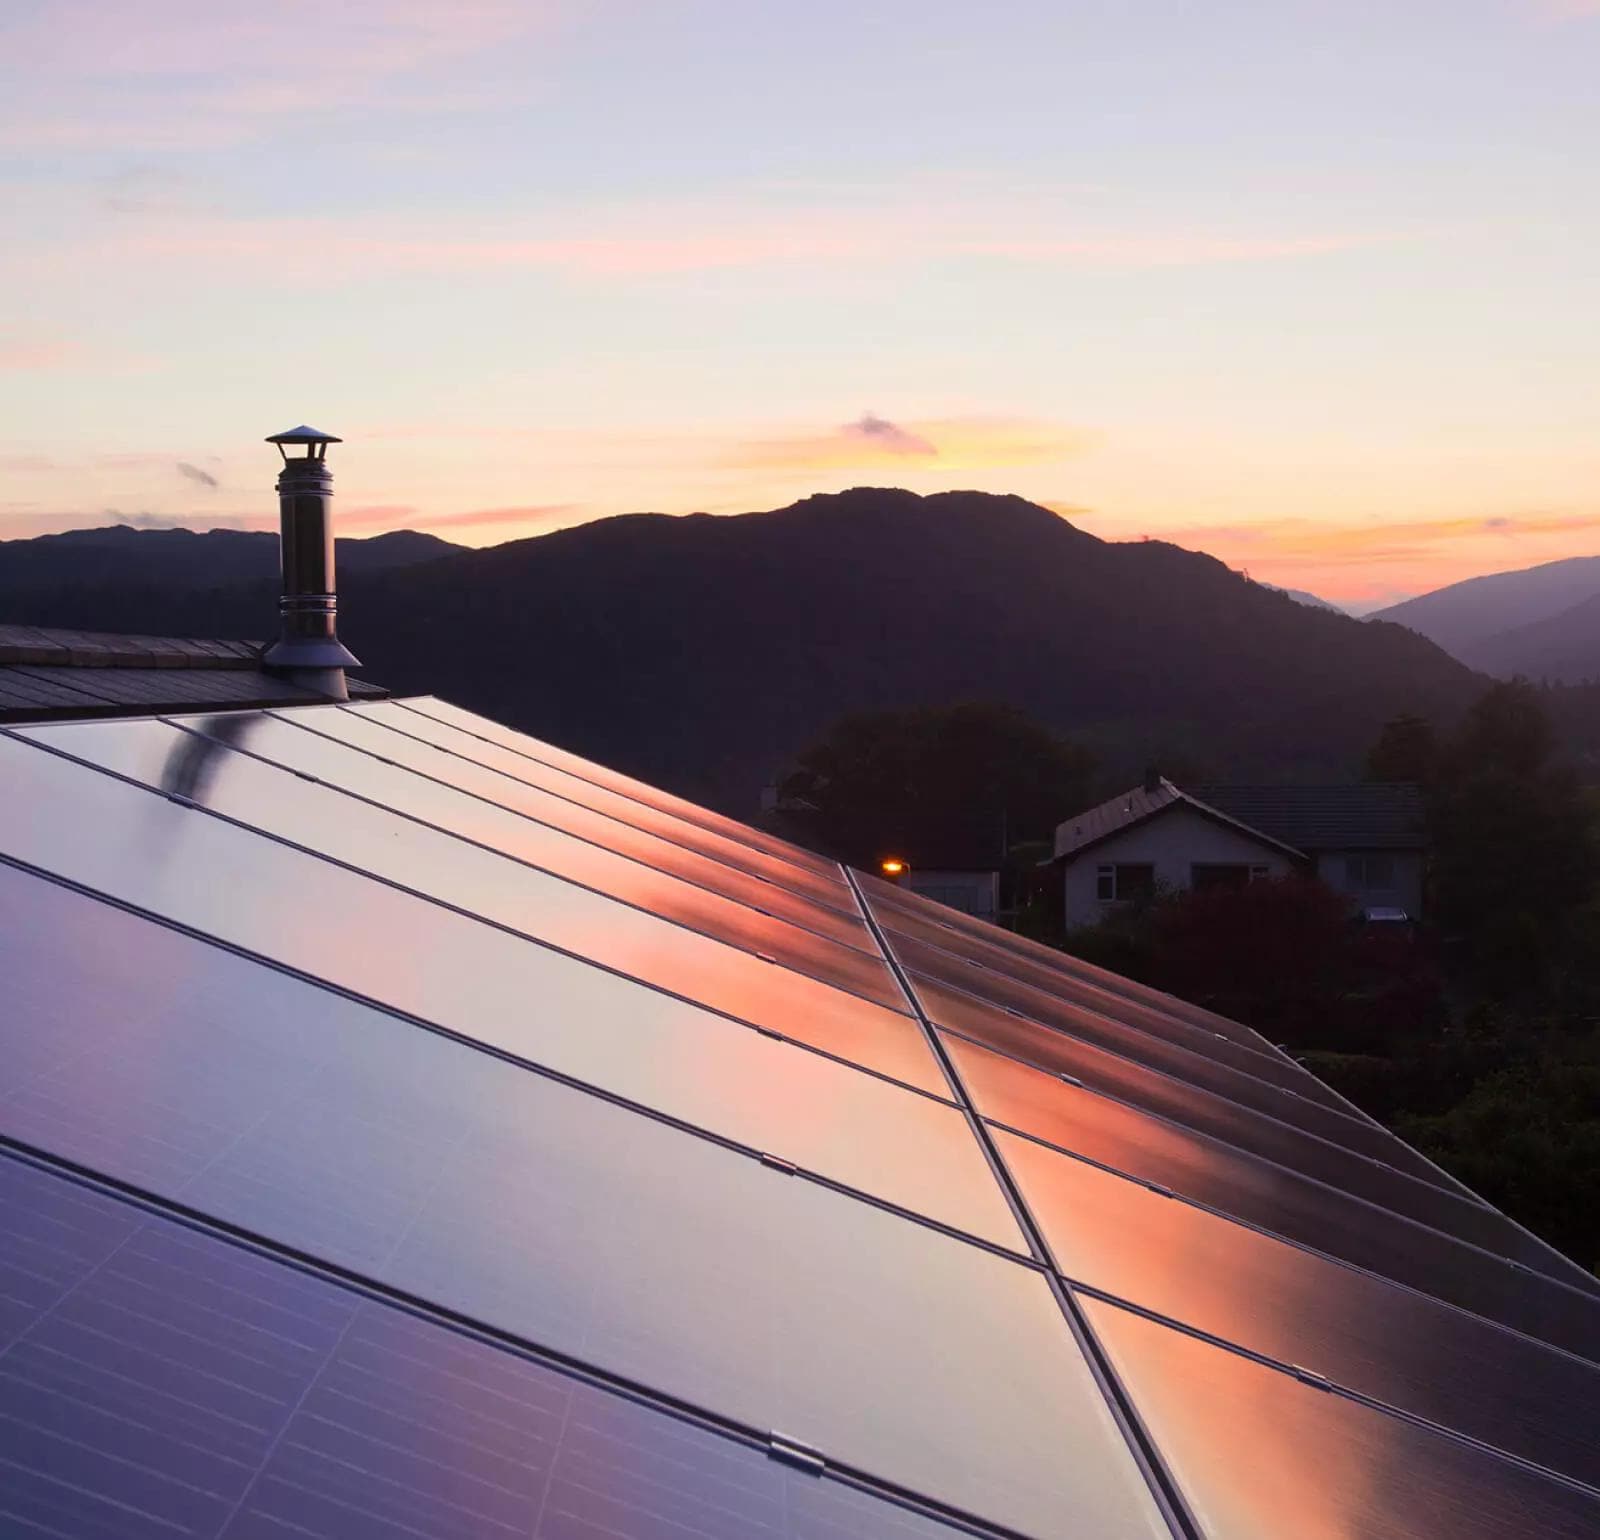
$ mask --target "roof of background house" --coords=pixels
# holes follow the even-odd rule
[[[1305,851],[1348,849],[1422,849],[1426,843],[1424,811],[1419,787],[1409,783],[1354,783],[1330,785],[1195,786],[1193,795],[1236,820]]]
[[[1122,793],[1059,824],[1055,832],[1054,859],[1075,857],[1113,836],[1149,821],[1177,804],[1262,844],[1277,847],[1292,858],[1300,859],[1304,853],[1284,838],[1264,831],[1162,778],[1155,787],[1141,786]]]
[[[121,715],[142,715],[215,706],[229,709],[312,703],[327,699],[261,667],[259,643],[140,636],[0,624],[0,723]],[[383,698],[389,692],[352,678],[348,681],[351,699]]]

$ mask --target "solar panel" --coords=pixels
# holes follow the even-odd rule
[[[156,720],[29,728],[26,737],[203,807],[428,898],[764,1027],[794,1036],[797,1023],[813,1017],[837,1022],[867,1036],[890,1009],[906,1009],[885,967],[855,954],[858,975],[877,968],[876,1002],[840,991],[808,976],[773,970],[770,960],[477,846],[374,805]],[[387,767],[374,766],[376,780]]]
[[[1017,994],[1006,991],[1004,978],[945,972],[941,974],[917,974],[919,990],[927,983],[925,1006],[937,1017],[961,1015],[969,1020],[992,1019],[996,1004],[1008,1016],[1021,1017],[1018,1035],[1053,1041],[1064,1035],[1093,1045],[1197,1089],[1211,1093],[1370,1158],[1383,1160],[1417,1178],[1455,1190],[1428,1162],[1381,1128],[1321,1103],[1298,1097],[1290,1088],[1185,1045],[1165,1041],[1099,1013],[1063,1003],[1018,1002]],[[911,968],[916,963],[902,953],[901,961]]]
[[[5,1130],[44,1149],[175,1196],[246,1161],[306,1159],[315,1148],[327,1174],[303,1176],[309,1205],[299,1217],[321,1208],[344,1245],[370,1229],[385,1246],[394,1226],[414,1220],[408,1203],[423,1179],[439,1179],[466,1130],[505,1106],[510,1124],[532,1118],[542,1086],[520,1066],[404,1021],[34,875],[0,864],[0,922],[10,950],[6,1020],[0,1034],[9,1071],[0,1099]],[[635,1007],[610,1033],[548,1033],[533,1019],[517,1039],[528,1062],[570,1074],[717,1136],[1016,1251],[1023,1241],[957,1109],[670,1002],[652,1026],[650,993],[630,986],[617,1003]]]
[[[1579,1536],[1600,1524],[1600,1302],[1594,1281],[1349,1106],[1250,1029],[947,910],[446,703],[418,701],[53,726],[0,735],[0,942],[5,948],[0,1100],[0,1533],[26,1535],[379,1536],[828,1540],[970,1533],[1082,1540]]]
[[[670,810],[641,802],[613,788],[466,732],[395,701],[342,708],[357,715],[501,773],[643,830],[849,914],[855,909],[849,887],[828,872],[781,858],[727,834],[721,820],[697,821],[683,818]]]
[[[788,865],[800,867],[833,883],[843,882],[838,865],[803,848],[692,803],[559,748],[508,729],[489,719],[466,711],[434,697],[412,697],[398,703],[404,709],[424,715],[453,726],[477,738],[505,747],[520,755],[567,772],[669,816],[723,836],[754,851],[760,851]]]
[[[78,1540],[167,1540],[174,1534],[247,1540],[511,1536],[548,1540],[603,1534],[620,1540],[757,1539],[930,1540],[955,1531],[918,1513],[780,1464],[753,1447],[186,1226],[0,1154],[0,1321],[1,1531],[20,1540],[68,1535]]]
[[[1571,1265],[1493,1210],[1466,1197],[1368,1160],[1287,1122],[1269,1118],[1104,1051],[1087,1042],[1013,1018],[991,1004],[918,979],[912,982],[934,1021],[988,1046],[1025,1057],[1028,1061],[1248,1151],[1394,1212],[1559,1277],[1571,1271]]]
[[[413,771],[419,775],[532,819],[798,926],[878,957],[878,948],[860,915],[809,900],[778,884],[605,813],[600,812],[416,738],[361,713],[330,706],[300,710],[277,718]],[[203,726],[190,718],[186,725]]]
[[[1600,1368],[1363,1273],[1263,1235],[1015,1135],[1000,1135],[1000,1150],[1043,1230],[1058,1268],[1071,1279],[1290,1367],[1303,1366],[1348,1390],[1444,1426],[1600,1487],[1600,1445],[1574,1412],[1600,1403]]]
[[[535,1012],[544,1030],[576,1039],[632,1031],[641,1017],[678,1018],[666,995],[636,989],[628,977],[528,941],[526,932],[498,927],[222,820],[146,785],[134,785],[50,754],[12,736],[0,744],[0,772],[15,795],[0,801],[3,848],[14,856],[373,1000],[518,1053]],[[717,974],[686,975],[683,957],[701,938],[568,884],[550,884],[529,873],[529,903],[570,941],[582,945],[573,916],[588,912],[598,926],[596,948],[619,960],[619,936],[652,937],[632,960],[659,979],[662,972],[720,1005],[740,1004],[761,1018],[748,1024],[784,1034],[935,1094],[947,1091],[943,1078],[913,1019],[723,946],[715,955],[736,965],[736,984]],[[327,804],[337,793],[321,790],[321,818],[298,820],[302,835],[322,834],[375,860],[394,858],[386,845],[417,828],[390,817],[386,831],[346,826],[347,809]],[[253,783],[320,791],[290,775],[233,755]],[[126,738],[96,752],[160,778],[160,767],[125,754]],[[489,895],[513,904],[522,888],[523,868]],[[94,732],[121,722],[73,728],[73,745],[95,749]],[[482,869],[471,846],[458,843],[457,857]],[[418,868],[413,878],[436,887],[437,872]],[[198,741],[155,723],[140,723],[177,739]],[[265,806],[256,815],[271,823],[285,814]]]
[[[447,833],[761,957],[776,959],[813,977],[903,1012],[905,996],[875,947],[863,923],[857,928],[861,946],[843,945],[740,901],[721,895],[570,834],[363,753],[264,714],[205,719],[193,726],[201,740],[232,748]],[[197,799],[231,813],[260,795],[258,786],[247,785],[232,793],[228,783],[243,767],[237,756],[217,755],[218,774],[207,777]],[[519,915],[525,888],[518,875],[502,868],[505,881],[516,882]],[[481,904],[486,883],[472,884]],[[179,739],[171,754],[189,747]],[[334,706],[329,715],[349,716]]]
[[[983,1115],[1137,1180],[1161,1186],[1216,1211],[1448,1301],[1600,1362],[1600,1310],[1591,1294],[1518,1266],[1224,1143],[953,1037],[946,1039],[963,1082]]]
[[[1085,1307],[1208,1534],[1234,1540],[1282,1540],[1286,1536],[1360,1536],[1362,1540],[1407,1540],[1441,1535],[1457,1540],[1585,1540],[1600,1532],[1600,1493],[1554,1480],[1511,1461],[1324,1389],[1316,1383],[1262,1365],[1111,1304],[1090,1300]]]

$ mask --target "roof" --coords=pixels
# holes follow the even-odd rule
[[[261,643],[154,637],[0,624],[0,722],[190,710],[210,706],[231,708],[305,704],[326,698],[261,667]],[[387,691],[351,678],[349,687],[352,698],[383,698]]]
[[[1074,859],[1112,837],[1158,817],[1176,806],[1182,806],[1212,822],[1219,823],[1266,847],[1275,848],[1292,859],[1303,859],[1303,852],[1286,841],[1256,828],[1160,777],[1154,786],[1146,785],[1121,793],[1059,824],[1055,832],[1054,859]]]
[[[1419,787],[1406,783],[1345,783],[1330,785],[1195,786],[1193,794],[1235,819],[1308,852],[1347,849],[1422,849],[1426,844],[1424,807]]]
[[[999,1540],[1272,1540],[1292,1534],[1446,1534],[1466,1540],[1573,1540],[1600,1532],[1600,1283],[1489,1207],[1247,1028],[929,902],[446,703],[424,699],[34,725],[0,730],[0,927],[6,954],[0,1037],[0,1370],[7,1430],[0,1496],[12,1532],[120,1537],[374,1536],[764,1540]]]

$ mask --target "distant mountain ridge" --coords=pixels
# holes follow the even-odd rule
[[[1392,606],[1369,617],[1404,625],[1431,639],[1469,665],[1504,678],[1517,674],[1568,682],[1600,677],[1600,609],[1593,603],[1600,595],[1600,556],[1570,558],[1533,567],[1470,579]]]
[[[1411,631],[1310,607],[1248,580],[1213,558],[1160,542],[1106,543],[1021,497],[861,488],[745,516],[624,515],[482,550],[459,549],[379,570],[341,555],[341,630],[373,678],[400,692],[429,691],[739,814],[753,814],[761,786],[841,713],[975,699],[1010,703],[1096,747],[1109,765],[1139,767],[1149,755],[1185,758],[1219,779],[1353,775],[1383,719],[1406,710],[1453,716],[1485,682]],[[257,637],[272,628],[271,584],[218,582],[193,570],[156,582],[153,561],[136,582],[92,570],[82,584],[13,582],[15,543],[0,547],[0,619],[167,633]]]
[[[1308,591],[1290,588],[1286,588],[1271,584],[1263,584],[1271,590],[1283,594],[1299,603],[1312,607],[1333,611],[1337,613],[1348,613],[1342,606],[1336,605]]]

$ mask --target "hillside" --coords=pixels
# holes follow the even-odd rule
[[[1249,581],[1212,558],[1159,542],[1105,543],[1019,497],[857,488],[772,512],[731,517],[630,515],[380,572],[346,561],[341,582],[342,633],[373,677],[400,691],[431,690],[646,777],[748,815],[764,783],[835,717],[850,710],[980,699],[1008,702],[1090,742],[1120,771],[1155,755],[1187,758],[1217,777],[1352,774],[1383,719],[1407,709],[1449,716],[1473,696],[1483,681],[1428,642],[1403,629],[1312,608]],[[0,607],[9,620],[207,635],[261,635],[273,613],[257,586],[107,581],[97,570],[78,587],[40,592],[0,580]]]
[[[1518,662],[1519,643],[1500,639],[1529,626],[1555,619],[1600,594],[1600,556],[1578,557],[1467,580],[1392,606],[1369,617],[1403,625],[1422,634],[1472,666],[1503,675],[1529,670]],[[1533,652],[1546,645],[1562,650],[1560,625],[1540,643],[1531,644]],[[1579,620],[1573,637],[1581,646],[1582,624]],[[1581,677],[1585,674],[1551,673],[1551,677]],[[1587,674],[1600,672],[1592,663]]]
[[[1549,617],[1476,641],[1461,650],[1461,657],[1488,672],[1505,678],[1521,674],[1532,679],[1575,683],[1600,679],[1600,592]]]

